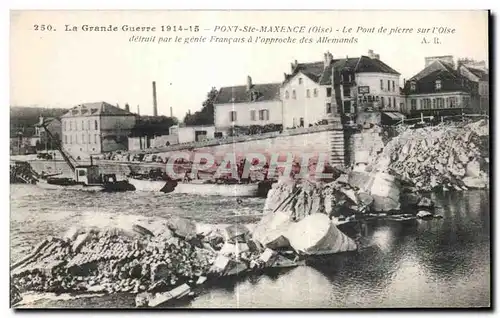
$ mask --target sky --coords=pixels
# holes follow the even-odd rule
[[[369,49],[380,55],[380,59],[400,73],[400,82],[416,74],[424,67],[424,57],[429,56],[450,55],[488,61],[488,17],[486,11],[21,11],[12,11],[10,37],[10,106],[69,107],[86,102],[104,101],[124,107],[127,102],[135,113],[139,104],[141,115],[153,114],[152,81],[156,81],[159,114],[168,116],[172,106],[174,116],[182,119],[188,110],[192,112],[199,110],[211,87],[245,85],[247,76],[251,76],[254,83],[282,82],[293,61],[306,62],[321,61],[325,52],[330,51],[335,58],[366,55]],[[218,25],[223,26],[315,26],[332,27],[333,34],[304,34],[315,39],[322,35],[333,37],[358,37],[358,44],[296,44],[156,43],[133,43],[128,40],[133,35],[155,35],[157,41],[160,36],[198,37],[202,36],[237,37],[259,36],[274,37],[299,36],[287,33],[252,34],[235,32],[216,33],[212,30]],[[439,35],[441,44],[421,44],[423,34],[400,34],[394,35],[363,33],[342,35],[335,31],[344,27],[361,28],[428,28],[439,27],[455,29],[455,34]],[[95,26],[157,26],[157,32],[150,33],[132,32],[74,32],[64,31],[66,24],[79,27],[85,24]],[[200,26],[201,32],[159,32],[160,25]],[[35,24],[49,24],[57,31],[34,31]],[[436,35],[427,35],[428,40]]]

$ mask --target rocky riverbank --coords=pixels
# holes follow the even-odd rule
[[[441,124],[434,126],[412,129],[405,127],[398,136],[389,141],[380,155],[375,157],[367,168],[368,172],[372,170],[389,173],[396,176],[404,182],[413,185],[417,190],[428,191],[440,189],[461,191],[470,188],[484,188],[489,187],[489,123],[485,119],[470,123],[461,123]]]

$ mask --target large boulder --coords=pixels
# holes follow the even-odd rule
[[[278,211],[274,213],[269,213],[263,217],[260,221],[255,227],[252,233],[253,239],[257,241],[264,246],[275,248],[286,247],[290,244],[289,243],[285,235],[289,227],[292,223],[288,214],[283,212]]]
[[[339,230],[330,220],[325,214],[316,213],[308,216],[298,222],[291,225],[286,235],[292,247],[299,253],[307,255],[318,255],[333,254],[342,252],[353,251],[357,249],[356,243],[350,238]]]
[[[184,239],[188,240],[196,237],[197,233],[197,228],[196,223],[191,220],[179,217],[173,217],[168,220],[167,224],[169,229],[173,231],[174,234]]]

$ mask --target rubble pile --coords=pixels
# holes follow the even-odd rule
[[[356,250],[356,243],[336,228],[325,214],[321,214],[325,219],[302,220],[306,223],[294,222],[286,235],[285,244],[267,244],[259,239],[258,228],[263,224],[270,225],[264,220],[254,226],[237,224],[227,226],[196,223],[190,220],[174,217],[163,223],[163,227],[152,231],[140,225],[126,226],[127,230],[115,228],[100,229],[95,227],[78,229],[72,228],[61,238],[49,238],[39,244],[32,253],[11,266],[11,280],[13,287],[19,291],[18,295],[28,291],[51,292],[59,293],[64,292],[109,293],[127,292],[136,294],[136,306],[156,306],[169,300],[187,296],[193,296],[197,286],[216,278],[264,270],[269,267],[291,267],[305,264],[305,257],[317,254],[328,254]],[[303,232],[309,232],[314,224],[318,229],[310,246],[305,246],[297,237],[303,238]]]
[[[213,256],[210,250],[201,249],[186,241],[170,235],[167,228],[168,235],[156,236],[146,235],[129,236],[119,231],[106,230],[104,231],[92,230],[70,237],[66,240],[54,238],[44,241],[27,260],[12,270],[13,282],[22,292],[27,290],[57,292],[81,291],[98,292],[106,291],[110,293],[117,292],[137,292],[156,288],[162,284],[166,287],[176,286],[180,283],[187,282],[207,273],[211,265],[210,260]]]
[[[397,176],[404,182],[413,185],[417,190],[430,191],[440,188],[446,189],[463,190],[470,188],[483,188],[488,187],[489,163],[489,142],[488,121],[482,120],[467,124],[441,124],[436,126],[413,129],[406,129],[388,143],[381,154],[374,160],[369,169],[381,172],[388,172]]]
[[[274,211],[284,213],[293,221],[299,221],[309,215],[316,213],[322,213],[327,215],[336,222],[348,221],[356,215],[367,215],[373,212],[379,212],[400,211],[403,201],[406,205],[407,200],[404,196],[404,189],[397,178],[386,173],[374,172],[347,171],[331,182],[314,182],[307,180],[294,181],[290,180],[283,180],[274,184],[268,194],[264,209],[264,214]],[[417,194],[417,200],[407,207],[415,207],[422,196]]]

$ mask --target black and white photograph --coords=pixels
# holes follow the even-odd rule
[[[492,308],[490,185],[490,89],[489,52],[490,12],[486,10],[448,11],[246,10],[12,10],[10,14],[9,73],[10,117],[10,307],[16,309],[238,309],[410,309]]]

